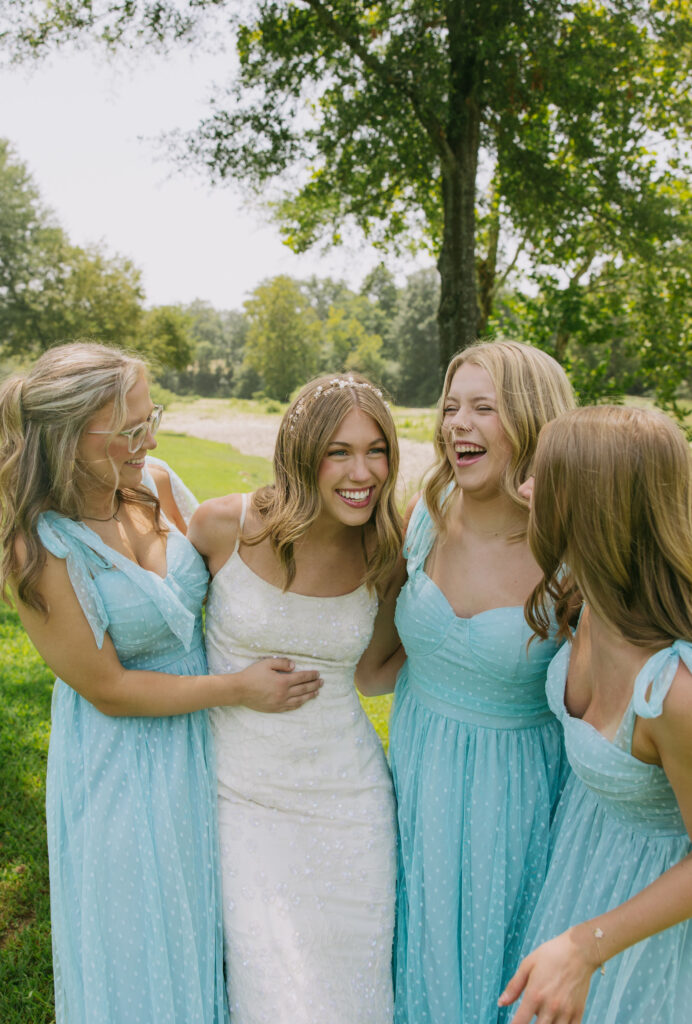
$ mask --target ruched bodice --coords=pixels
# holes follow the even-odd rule
[[[206,712],[164,717],[105,716],[65,682],[55,681],[47,782],[47,811],[57,1024],[116,1024],[135,1019],[170,1024],[226,1024],[212,737]],[[163,580],[108,546],[87,526],[48,511],[39,520],[39,536],[47,551],[65,560],[72,585],[99,647],[107,630],[123,666],[185,675],[206,673],[200,611],[209,576],[200,557],[184,537],[172,529],[167,536],[167,575]]]
[[[396,624],[408,657],[397,681],[390,733],[390,754],[398,804],[400,846],[397,918],[395,1018],[398,1024],[497,1024],[497,1000],[517,961],[521,941],[545,873],[551,810],[557,801],[566,768],[559,726],[546,701],[544,676],[557,647],[552,640],[528,643],[532,635],[520,607],[497,607],[468,618],[458,618],[445,596],[425,572],[425,563],[435,538],[432,520],[423,501],[419,501],[410,520],[406,545],[408,580],[397,601]]]
[[[565,686],[571,648],[566,645],[555,658],[549,669],[547,691],[551,707],[563,725],[567,755],[573,772],[593,794],[607,813],[627,827],[656,836],[688,836],[674,792],[662,768],[658,765],[642,762],[631,754],[632,731],[636,716],[655,717],[661,713],[663,700],[681,657],[692,668],[692,645],[677,642],[647,663],[638,676],[634,693],[614,741],[610,742],[589,723],[569,715],[564,702]],[[653,692],[647,697],[647,690],[653,679]]]
[[[551,642],[528,644],[532,634],[526,623],[522,607],[504,607],[489,610],[468,618],[457,617],[445,596],[420,566],[415,569],[397,604],[396,620],[399,631],[406,633],[406,650],[410,683],[421,700],[440,702],[440,711],[461,720],[503,728],[518,728],[551,720],[553,716],[548,707],[545,691],[546,670],[557,647]],[[431,660],[435,660],[435,671],[429,671]]]
[[[364,587],[338,597],[316,598],[283,591],[255,575],[236,550],[212,581],[207,612],[207,650],[211,670],[238,670],[265,656],[290,656],[297,669],[317,668],[325,682],[317,697],[293,712],[266,715],[243,707],[214,709],[212,716],[218,760],[218,782],[229,999],[233,1024],[385,1024],[392,1016],[390,970],[394,899],[394,815],[391,781],[380,742],[363,711],[354,686],[354,669],[371,635],[378,600]]]
[[[525,941],[524,953],[577,923],[596,916],[630,899],[690,852],[691,845],[675,795],[662,767],[637,760],[630,751],[636,717],[650,718],[660,716],[666,696],[681,659],[692,669],[692,644],[679,641],[649,659],[635,680],[633,696],[612,743],[588,723],[569,714],[564,702],[570,647],[561,648],[550,666],[547,688],[550,704],[564,727],[567,754],[573,771],[560,802],[553,827],[549,871]],[[679,1024],[688,1017],[692,998],[692,928],[685,922],[633,946],[608,962],[605,975],[594,973],[582,1024]]]

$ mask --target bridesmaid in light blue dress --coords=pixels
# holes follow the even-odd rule
[[[526,990],[513,1024],[528,1024],[537,1014],[542,1024],[679,1024],[690,1019],[692,1001],[692,667],[692,457],[680,429],[661,414],[620,407],[582,409],[551,424],[540,437],[535,467],[532,516],[529,540],[546,578],[527,605],[529,621],[541,635],[546,630],[545,593],[561,602],[576,586],[587,601],[573,640],[561,648],[548,671],[548,699],[564,729],[567,754],[573,770],[560,802],[552,829],[549,871],[525,940],[526,957],[501,1002],[506,1005]],[[561,633],[572,633],[558,610]]]
[[[542,423],[574,405],[571,390],[561,367],[542,351],[513,343],[500,342],[472,347],[453,360],[447,372],[435,437],[439,462],[422,498],[415,502],[404,546],[408,579],[396,603],[396,624],[407,658],[398,676],[390,728],[390,757],[398,804],[399,866],[395,955],[395,1019],[398,1024],[495,1024],[501,1018],[496,1001],[518,962],[521,943],[546,870],[550,816],[563,784],[565,764],[559,726],[545,700],[545,674],[557,647],[552,638],[527,646],[532,634],[523,617],[523,603],[541,575],[525,541],[529,507],[517,496],[516,485],[525,477]],[[401,654],[385,659],[393,647],[391,596],[381,610],[372,646],[359,667],[358,685],[366,693],[385,692]]]
[[[27,632],[56,675],[47,779],[47,812],[57,1023],[70,1024],[227,1024],[223,970],[214,760],[206,707],[242,701],[269,711],[296,706],[316,690],[315,673],[279,673],[265,662],[235,675],[207,676],[200,615],[209,576],[201,558],[180,531],[159,521],[159,503],[141,484],[146,452],[153,448],[161,410],[152,405],[142,363],[118,351],[84,343],[49,350],[26,375],[13,376],[0,391],[0,547],[3,551],[0,585],[11,589]]]

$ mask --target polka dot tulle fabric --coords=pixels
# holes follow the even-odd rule
[[[57,1024],[104,1024],[111,1021],[147,1024],[222,1024],[226,1023],[212,741],[206,712],[159,718],[107,717],[61,680],[55,682],[47,780],[47,811]],[[107,628],[125,667],[159,669],[178,674],[196,674],[206,671],[200,612],[208,575],[201,559],[184,537],[172,530],[167,539],[168,574],[164,580],[113,551],[87,526],[47,512],[40,522],[40,537],[46,548],[67,562],[72,583],[99,644]]]
[[[556,646],[550,641],[526,645],[531,634],[520,607],[494,609],[468,619],[458,618],[423,566],[434,540],[431,518],[420,500],[408,528],[406,552],[409,578],[399,598],[395,622],[409,657],[398,678],[390,731],[390,755],[398,803],[400,843],[395,970],[397,1024],[498,1024],[497,1000],[517,961],[521,942],[545,875],[551,810],[558,797],[566,765],[559,726],[545,698],[545,675]]]
[[[653,717],[661,713],[663,702],[680,657],[692,668],[692,644],[679,642],[655,655],[638,675],[634,696],[612,744],[588,723],[570,716],[563,702],[570,649],[564,646],[551,664],[548,677],[549,702],[564,726],[567,752],[573,771],[556,814],[548,876],[525,941],[524,953],[573,924],[591,918],[629,899],[690,852],[690,842],[672,789],[661,767],[641,762],[630,754],[635,716]],[[688,920],[630,948],[608,961],[604,975],[597,971],[592,978],[583,1024],[679,1024],[692,1018],[692,929]]]

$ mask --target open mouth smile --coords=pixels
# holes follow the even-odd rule
[[[371,497],[375,489],[374,487],[370,487],[356,490],[337,489],[336,492],[343,501],[350,506],[356,508],[366,507],[370,502]]]
[[[474,463],[486,454],[486,449],[479,445],[467,442],[457,442],[453,444],[458,465],[468,465]]]

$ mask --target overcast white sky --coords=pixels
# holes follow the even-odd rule
[[[18,155],[28,166],[46,204],[52,208],[72,242],[81,246],[102,241],[109,255],[127,255],[142,272],[147,304],[185,303],[201,297],[219,308],[239,308],[247,295],[262,279],[283,273],[302,278],[313,274],[345,278],[354,288],[381,257],[369,248],[356,245],[324,255],[316,251],[298,257],[281,243],[278,230],[245,200],[240,189],[211,188],[202,176],[180,175],[161,155],[154,139],[163,130],[192,127],[204,112],[212,81],[223,81],[226,59],[219,55],[196,57],[182,50],[170,58],[141,57],[125,67],[120,60],[110,65],[99,55],[60,53],[47,64],[0,71],[0,135],[10,139]],[[412,272],[416,266],[388,263],[395,272]]]

